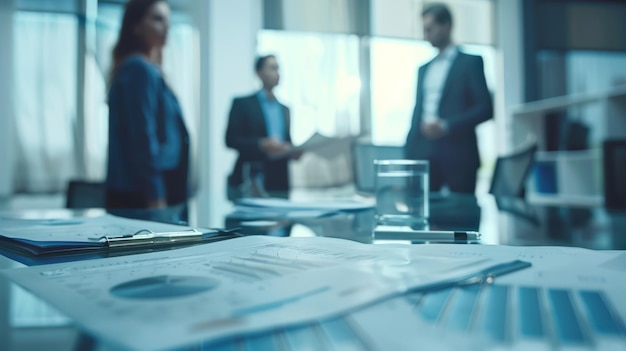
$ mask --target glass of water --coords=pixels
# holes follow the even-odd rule
[[[376,216],[378,223],[390,225],[427,225],[429,216],[429,162],[425,160],[375,160],[374,164],[376,177]]]

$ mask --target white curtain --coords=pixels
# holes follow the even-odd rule
[[[108,107],[106,101],[107,90],[106,79],[108,72],[99,65],[95,55],[91,52],[86,54],[85,71],[85,119],[84,123],[85,129],[85,148],[84,153],[86,178],[95,181],[102,181],[106,175],[106,153],[108,141]]]
[[[67,180],[75,173],[75,147],[74,132],[76,113],[76,66],[77,18],[71,15],[22,12],[18,12],[14,18],[14,59],[15,73],[14,77],[15,97],[15,124],[17,132],[18,156],[16,162],[16,191],[39,192],[48,192],[57,191],[64,188]]]
[[[95,42],[88,42],[85,57],[85,75],[77,71],[78,20],[76,15],[35,12],[18,12],[15,17],[15,109],[18,151],[16,170],[16,186],[13,192],[58,192],[64,190],[68,180],[78,176],[76,160],[82,158],[85,162],[86,179],[103,181],[106,174],[108,128],[107,83],[111,62],[111,53],[117,39],[123,13],[123,5],[99,5],[97,20],[95,24]],[[199,102],[197,74],[198,66],[197,34],[187,19],[173,13],[168,45],[164,55],[164,70],[166,79],[179,98],[192,141],[191,159],[195,159],[199,112],[197,107]],[[84,130],[79,130],[76,123],[77,81],[80,77],[84,78]],[[84,142],[84,150],[78,150],[76,141],[81,135]],[[195,185],[197,177],[192,171],[192,180]]]
[[[108,137],[108,109],[107,100],[108,88],[107,84],[111,62],[111,51],[116,42],[124,7],[117,5],[99,5],[98,10],[98,15],[95,27],[95,43],[89,43],[86,55],[85,72],[85,146],[85,152],[86,178],[101,182],[106,177],[106,164]]]
[[[257,52],[261,55],[272,54],[276,55],[280,68],[281,80],[276,92],[277,98],[290,108],[292,120],[291,131],[294,144],[300,144],[316,132],[328,136],[338,136],[355,135],[360,132],[359,99],[361,86],[359,72],[359,42],[357,37],[352,35],[285,32],[264,30],[259,33]],[[292,187],[316,187],[343,184],[353,180],[349,150],[338,150],[336,156],[329,159],[319,157],[313,154],[305,154],[300,161],[291,162]],[[253,69],[251,59],[250,66],[242,69]]]
[[[196,30],[185,17],[179,17],[173,14],[167,46],[165,47],[163,67],[166,79],[175,93],[181,105],[187,129],[190,136],[190,185],[195,191],[200,185],[197,164],[199,130],[200,122],[200,93],[200,84],[199,77],[200,67],[199,36]]]

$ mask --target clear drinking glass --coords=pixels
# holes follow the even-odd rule
[[[429,216],[429,162],[425,160],[376,160],[374,164],[376,177],[376,218],[379,223],[391,225],[427,225]]]

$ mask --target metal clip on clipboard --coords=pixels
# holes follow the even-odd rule
[[[222,230],[215,230],[208,232],[203,232],[196,229],[168,232],[138,232],[134,234],[112,237],[104,236],[99,239],[110,249],[119,249],[150,246],[171,246],[185,244],[190,244],[204,242],[212,242],[239,237],[241,235],[235,232],[238,229]]]

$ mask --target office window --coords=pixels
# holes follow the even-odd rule
[[[359,133],[359,99],[360,85],[358,51],[358,37],[350,35],[301,33],[265,30],[258,33],[258,55],[275,54],[280,66],[281,81],[275,92],[282,102],[290,107],[293,116],[292,137],[296,143],[304,141],[316,131],[329,136],[338,136]]]
[[[77,90],[76,86],[77,40],[77,18],[73,15],[32,12],[17,12],[14,19],[15,100],[15,122],[19,154],[16,168],[18,173],[17,182],[17,191],[44,192],[63,189],[66,181],[75,171],[75,127]]]
[[[259,32],[257,52],[261,55],[266,54],[275,54],[280,66],[281,81],[276,90],[277,98],[291,109],[292,121],[291,131],[294,144],[302,143],[316,132],[329,136],[341,136],[358,134],[360,130],[360,93],[361,85],[359,71],[359,41],[356,35],[326,34],[263,30]],[[321,160],[306,156],[299,162],[292,162],[292,186],[318,186],[331,185],[346,182],[351,179],[351,171],[343,160]]]
[[[105,176],[108,133],[108,78],[111,65],[111,53],[117,38],[123,14],[123,4],[100,4],[96,21],[80,20],[77,13],[59,13],[18,11],[14,17],[16,126],[18,155],[16,169],[17,178],[16,191],[33,193],[64,191],[69,179],[79,177],[102,181]],[[185,15],[174,11],[171,18],[169,41],[164,53],[164,70],[166,79],[179,98],[191,136],[192,144],[192,155],[196,155],[196,146],[199,115],[199,83],[194,73],[198,68],[197,34],[190,21]],[[79,33],[84,30],[87,34],[84,46],[79,41]],[[84,72],[78,63],[84,54]],[[84,116],[79,115],[77,106],[84,107]],[[84,90],[79,91],[79,82],[84,83]]]
[[[371,38],[371,82],[372,140],[375,144],[388,145],[404,145],[411,121],[411,117],[415,101],[417,81],[417,71],[420,66],[430,60],[436,55],[436,51],[429,43],[422,41],[413,41],[397,39],[377,38]]]

